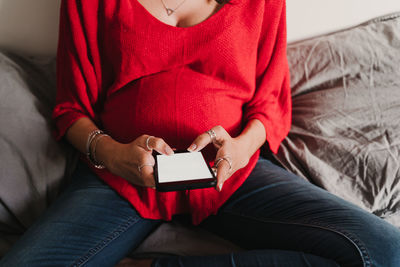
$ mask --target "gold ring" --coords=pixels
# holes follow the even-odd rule
[[[149,147],[149,141],[152,137],[153,139],[153,136],[148,136],[145,143],[146,145],[146,147],[148,151],[152,151],[152,148]]]
[[[229,165],[229,170],[233,169],[232,168],[232,159],[230,157],[226,156],[227,157],[222,157],[217,159],[215,162],[216,169],[217,167],[218,169],[218,165],[219,165],[221,161],[225,160]]]
[[[207,135],[208,133],[211,139],[211,142],[214,143],[216,142],[216,135],[215,131],[211,129],[212,130],[208,130],[207,133]]]

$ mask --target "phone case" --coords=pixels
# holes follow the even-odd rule
[[[192,180],[173,182],[168,182],[160,183],[158,177],[158,172],[157,155],[161,155],[157,152],[153,150],[153,155],[156,161],[154,168],[154,173],[156,184],[156,190],[162,192],[177,191],[186,190],[199,189],[204,188],[215,187],[217,183],[216,177],[212,169],[206,160],[205,161],[212,177],[213,178],[200,179],[196,180]],[[189,152],[185,150],[183,151],[178,150],[173,153],[186,153]],[[202,153],[203,158],[204,160],[204,156]]]

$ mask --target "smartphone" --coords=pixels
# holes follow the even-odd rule
[[[154,152],[155,162],[154,173],[156,181],[156,190],[163,192],[195,189],[211,187],[215,187],[217,182],[216,176],[201,152],[176,151],[173,155],[168,156]]]

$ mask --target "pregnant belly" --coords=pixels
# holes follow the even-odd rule
[[[127,143],[132,141],[143,134],[147,134],[163,138],[171,145],[179,149],[185,148],[201,133],[217,125],[221,125],[234,137],[240,132],[242,115],[242,101],[227,96],[225,88],[210,87],[210,82],[196,79],[190,82],[183,79],[178,79],[180,73],[173,73],[169,72],[144,77],[134,81],[112,94],[105,103],[101,118],[104,129],[114,138],[121,142]]]

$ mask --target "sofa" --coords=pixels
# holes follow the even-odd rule
[[[289,44],[287,53],[290,66],[293,108],[293,122],[291,130],[276,155],[263,151],[264,156],[272,158],[284,167],[313,183],[355,204],[400,228],[400,12],[377,18],[357,26],[340,31]],[[2,49],[0,53],[0,258],[23,233],[51,204],[67,183],[78,160],[78,152],[64,141],[57,143],[52,136],[51,112],[55,98],[55,57],[28,57],[14,54]],[[164,223],[153,233],[131,254],[138,257],[154,254],[199,255],[240,250],[240,246],[179,221]]]

